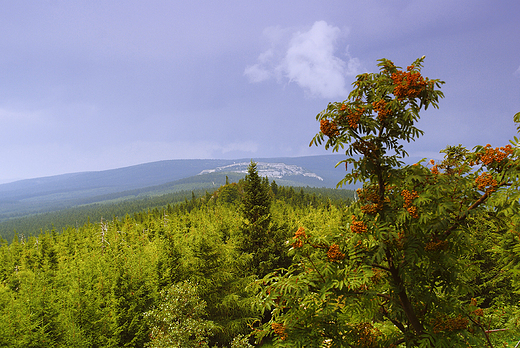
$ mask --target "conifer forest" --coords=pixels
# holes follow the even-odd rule
[[[38,235],[19,230],[0,244],[0,347],[317,347],[520,347],[520,152],[518,139],[505,139],[503,144],[487,144],[469,149],[456,143],[441,150],[443,161],[425,160],[406,165],[407,152],[423,132],[416,126],[422,110],[442,107],[443,81],[422,76],[423,56],[404,69],[385,59],[379,61],[379,72],[358,75],[346,100],[330,103],[317,117],[319,131],[309,144],[344,154],[345,179],[339,184],[359,184],[358,191],[285,187],[260,176],[253,160],[244,179],[223,185],[214,192],[198,193],[176,203],[157,198],[162,203],[125,212],[109,209],[80,225],[55,223],[60,228],[42,229]],[[520,132],[520,113],[511,116]]]

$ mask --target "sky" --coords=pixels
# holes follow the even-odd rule
[[[520,2],[516,0],[346,0],[180,1],[118,1],[0,0],[0,183],[23,179],[85,171],[97,171],[162,160],[179,159],[226,159],[305,156],[329,153],[322,147],[309,147],[309,142],[320,129],[315,116],[331,102],[346,100],[356,75],[366,72],[377,72],[377,60],[386,57],[402,68],[425,54],[423,76],[445,80],[440,108],[423,111],[418,126],[426,134],[405,147],[413,157],[441,158],[439,151],[449,145],[461,144],[469,148],[478,145],[504,146],[517,134],[513,116],[520,108]]]

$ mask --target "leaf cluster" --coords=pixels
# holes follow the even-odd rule
[[[331,148],[335,153],[344,148],[348,158],[342,162],[353,165],[353,169],[341,183],[352,183],[362,179],[369,179],[375,176],[380,168],[390,169],[402,164],[401,159],[407,154],[401,141],[411,142],[424,133],[414,125],[419,118],[419,112],[422,108],[427,109],[430,105],[437,109],[439,100],[445,95],[438,89],[445,82],[435,79],[422,78],[421,71],[424,56],[413,62],[406,72],[387,59],[379,60],[380,73],[367,73],[359,75],[353,84],[354,88],[345,101],[330,103],[316,118],[321,124],[321,131],[312,139],[311,144],[318,145],[325,143],[325,149]],[[411,83],[414,76],[424,82],[421,86],[416,86]],[[403,88],[414,92],[403,95],[396,92]],[[397,79],[397,75],[408,75],[403,79]],[[331,128],[335,131],[326,131]]]

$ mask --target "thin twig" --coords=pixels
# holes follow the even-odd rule
[[[487,330],[482,326],[480,322],[475,321],[471,316],[466,313],[464,313],[469,319],[470,320],[481,329],[485,336],[488,344],[490,348],[493,348],[493,346],[492,342],[491,342],[488,334],[489,330]]]
[[[308,256],[306,256],[312,265],[314,269],[318,274],[321,278],[324,283],[326,283],[326,280],[325,279],[319,271],[310,257],[310,256],[306,255]]]
[[[388,272],[390,272],[390,269],[386,267],[375,264],[370,265],[375,268],[378,268],[384,270]]]

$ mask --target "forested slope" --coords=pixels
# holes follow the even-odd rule
[[[180,203],[201,197],[205,200],[209,200],[217,189],[196,189],[188,191],[178,191],[171,193],[159,194],[165,190],[164,186],[159,186],[154,191],[135,190],[123,193],[124,199],[118,194],[106,196],[98,203],[92,203],[56,211],[31,215],[18,218],[14,218],[4,221],[0,221],[0,238],[11,241],[16,232],[20,236],[38,235],[42,231],[53,231],[60,232],[70,226],[81,226],[88,222],[94,223],[103,220],[111,220],[115,218],[121,219],[127,214],[131,215],[149,210],[165,208],[169,205],[173,206]],[[354,191],[350,190],[306,187],[282,187],[276,195],[296,204],[302,201],[305,194],[310,195],[313,201],[321,200],[325,198],[333,201],[354,199]],[[244,177],[237,175],[228,180],[238,181]],[[225,184],[227,175],[222,175],[221,185]]]
[[[229,346],[235,337],[234,347],[247,346],[246,340],[241,334],[249,335],[252,326],[258,326],[263,317],[258,307],[252,306],[256,295],[247,287],[260,275],[291,264],[286,252],[290,246],[285,243],[301,224],[312,226],[318,225],[339,226],[344,217],[344,207],[350,202],[341,198],[335,190],[305,193],[257,178],[257,188],[251,188],[246,181],[224,185],[214,192],[173,204],[147,209],[119,218],[94,221],[69,227],[59,232],[48,230],[38,235],[21,237],[21,230],[11,244],[4,242],[0,248],[0,346],[15,347],[125,347],[161,346],[162,318],[184,318],[174,335],[182,347],[201,346]],[[268,207],[267,215],[261,215],[263,230],[258,231],[258,224],[243,214],[243,198],[259,190],[265,195],[263,201],[251,203]],[[244,232],[256,228],[262,245],[257,249],[245,251],[250,235]],[[191,302],[189,314],[174,298]]]
[[[236,182],[244,177],[249,160],[174,160],[155,162],[128,167],[102,171],[76,173],[24,180],[0,185],[0,221],[6,220],[31,214],[40,214],[88,204],[117,200],[124,200],[149,197],[182,191],[214,190],[223,185],[228,176],[231,182]],[[271,180],[276,179],[280,185],[289,186],[334,187],[344,174],[343,169],[333,167],[342,157],[337,155],[324,155],[303,157],[262,159],[261,176],[268,176]]]

